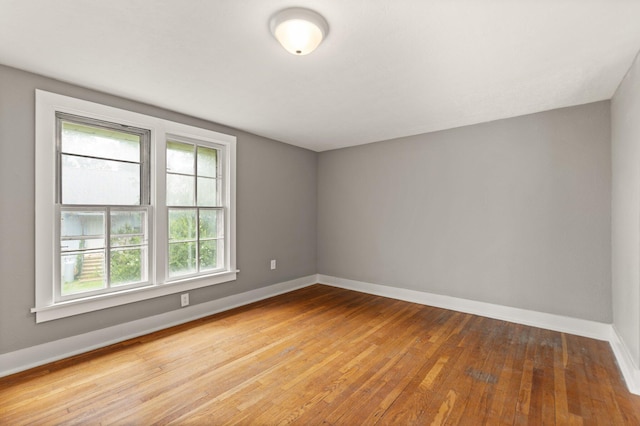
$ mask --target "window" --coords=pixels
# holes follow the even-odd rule
[[[118,291],[126,287],[139,286],[148,283],[149,250],[148,243],[149,170],[149,130],[128,127],[117,124],[57,112],[56,117],[56,140],[57,156],[56,179],[58,183],[57,203],[60,207],[59,240],[59,252],[55,254],[61,269],[56,275],[60,277],[59,285],[55,286],[55,300],[60,301],[83,297],[90,295]]]
[[[220,149],[213,146],[169,140],[167,144],[166,196],[168,209],[168,232],[169,236],[168,271],[170,278],[192,275],[217,270],[224,265],[224,209],[221,202],[221,187],[222,175],[218,174],[221,169],[219,162],[223,155]]]
[[[36,97],[36,305],[32,310],[40,322],[215,284],[235,280],[235,137],[199,128],[38,90]]]

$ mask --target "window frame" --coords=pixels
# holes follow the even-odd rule
[[[37,89],[35,95],[36,100],[35,169],[36,218],[35,223],[35,307],[31,309],[38,323],[107,308],[236,280],[237,276],[236,259],[236,136],[171,121],[152,116],[53,93]],[[149,205],[125,206],[135,208],[147,207],[149,264],[148,279],[150,283],[117,291],[66,300],[56,300],[56,282],[60,283],[59,272],[59,234],[60,206],[57,200],[58,193],[57,168],[57,115],[59,113],[137,128],[150,130],[149,143]],[[225,220],[224,227],[225,264],[223,270],[213,273],[174,279],[168,279],[168,208],[166,204],[166,143],[173,138],[217,145],[224,153],[224,198],[222,202]]]
[[[223,265],[212,270],[200,271],[200,262],[198,257],[199,249],[199,245],[201,241],[199,233],[200,215],[200,210],[210,210],[221,211],[223,223],[225,228],[223,234],[226,235],[226,231],[227,216],[228,212],[224,205],[224,201],[214,206],[199,205],[198,200],[198,179],[199,177],[197,163],[198,148],[203,147],[217,150],[216,181],[216,190],[219,194],[218,199],[225,200],[227,190],[225,187],[226,166],[225,161],[226,153],[223,146],[216,143],[187,138],[172,134],[167,134],[167,142],[181,143],[187,145],[193,145],[194,149],[194,205],[169,205],[166,203],[167,218],[166,227],[168,234],[170,226],[168,215],[170,210],[194,210],[196,213],[196,236],[194,240],[196,247],[196,272],[171,277],[169,267],[169,250],[167,250],[167,263],[165,272],[168,282],[179,281],[218,272],[225,269],[226,261],[229,255],[225,237],[222,238],[223,244]],[[172,174],[187,175],[180,173],[170,172],[167,170],[165,176]],[[204,241],[219,240],[220,237],[205,239]],[[172,242],[168,240],[168,247]]]
[[[100,289],[63,295],[61,282],[54,282],[54,302],[58,303],[71,300],[81,299],[97,295],[121,292],[126,288],[143,287],[150,284],[149,278],[151,274],[151,260],[154,255],[153,246],[149,244],[150,238],[149,228],[151,188],[150,181],[150,130],[120,124],[56,111],[56,204],[57,224],[61,224],[61,216],[63,211],[89,211],[104,212],[103,236],[104,240],[104,254],[103,273],[106,286]],[[99,158],[86,155],[64,153],[62,145],[62,132],[63,122],[78,124],[100,129],[111,130],[138,136],[140,145],[139,150],[139,202],[135,204],[124,205],[116,204],[80,204],[76,203],[68,204],[63,204],[63,175],[62,171],[63,155],[71,155],[89,158]],[[146,278],[140,281],[121,285],[118,289],[114,290],[110,274],[112,254],[111,239],[110,218],[112,211],[144,211],[145,213],[146,257],[144,268],[141,272]],[[60,244],[56,244],[55,257],[55,279],[61,278],[61,259],[63,252]],[[61,242],[63,238],[59,233],[61,226],[56,225],[56,240]],[[122,161],[109,159],[104,159],[112,161]]]

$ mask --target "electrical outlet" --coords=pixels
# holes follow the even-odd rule
[[[275,270],[276,268],[276,260],[274,259],[272,260],[271,261],[270,266],[271,270]]]
[[[184,307],[189,305],[189,294],[187,293],[185,293],[181,295],[181,307]]]

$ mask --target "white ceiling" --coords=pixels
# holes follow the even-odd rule
[[[640,1],[636,0],[332,0],[95,0],[0,0],[0,63],[217,122],[313,150],[320,151],[444,129],[611,98],[640,47]],[[272,38],[267,24],[272,13],[289,6],[309,7],[321,13],[330,24],[329,36],[314,53],[300,58],[289,54]]]

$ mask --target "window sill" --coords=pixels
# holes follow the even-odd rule
[[[116,293],[105,294],[32,308],[31,312],[36,314],[36,323],[40,323],[71,316],[95,311],[163,296],[236,280],[238,271],[225,271],[218,274],[167,283],[160,285],[154,285],[136,288]]]

